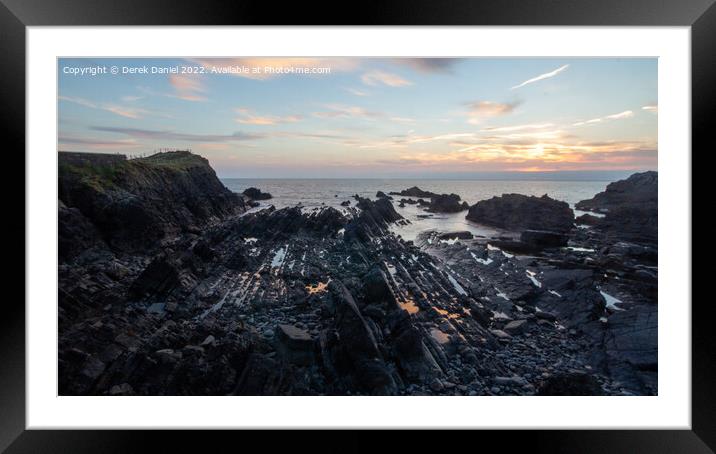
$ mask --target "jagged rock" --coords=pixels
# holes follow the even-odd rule
[[[418,330],[412,326],[406,326],[394,342],[397,360],[400,367],[404,373],[406,378],[411,382],[424,383],[428,382],[434,378],[443,375],[442,371],[432,355],[423,342],[422,338]]]
[[[311,365],[314,361],[314,354],[315,342],[308,332],[295,326],[281,324],[274,330],[277,350],[286,361],[300,365]]]
[[[539,230],[559,232],[567,232],[572,229],[574,222],[574,214],[567,203],[552,199],[545,195],[541,197],[529,196],[518,194],[505,194],[501,196],[481,201],[470,207],[466,219],[472,221],[505,229],[518,231],[531,230]]]
[[[351,202],[347,200],[348,201],[344,201],[339,205],[344,206],[350,206]]]
[[[272,194],[262,192],[259,188],[251,187],[244,190],[243,193],[244,195],[253,200],[267,200],[272,198]]]
[[[375,265],[363,278],[363,289],[365,300],[367,304],[380,303],[384,306],[389,306],[390,310],[398,306],[395,305],[395,299],[392,291],[387,281],[387,277],[381,268]]]
[[[385,198],[391,200],[392,200],[392,197],[391,197],[383,192],[384,191],[377,191],[376,196],[376,198]]]
[[[506,333],[512,336],[523,333],[525,331],[527,320],[521,319],[523,320],[515,320],[511,321],[504,326],[502,330]]]
[[[397,393],[397,386],[383,360],[373,333],[362,316],[352,296],[343,284],[337,284],[335,288],[338,300],[336,310],[336,330],[338,334],[340,352],[336,356],[341,358],[347,371],[355,378],[358,387],[364,391],[373,394],[389,395]]]

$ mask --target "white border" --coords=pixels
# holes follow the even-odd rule
[[[126,428],[349,427],[614,428],[690,428],[691,353],[690,346],[691,287],[690,218],[690,28],[552,27],[488,27],[344,28],[286,27],[282,28],[28,27],[27,36],[27,320],[27,428]],[[659,169],[660,173],[659,264],[659,395],[655,397],[154,397],[57,397],[56,236],[57,204],[56,163],[56,57],[67,56],[581,56],[659,56]]]

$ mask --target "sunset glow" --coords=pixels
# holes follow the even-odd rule
[[[221,177],[399,177],[427,176],[436,173],[458,177],[477,172],[534,171],[656,170],[658,112],[656,59],[566,59],[304,58],[249,58],[223,59],[60,59],[59,64],[59,150],[149,154],[162,147],[189,148],[207,158]],[[188,73],[125,73],[82,76],[63,72],[63,68],[93,66],[122,67],[194,68]]]

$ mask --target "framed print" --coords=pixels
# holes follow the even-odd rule
[[[6,1],[3,6],[3,96],[8,126],[26,152],[6,166],[25,170],[23,183],[7,180],[7,195],[25,187],[24,313],[18,297],[11,301],[4,331],[3,444],[10,451],[136,450],[136,429],[476,429],[499,442],[501,429],[517,430],[515,442],[568,452],[710,452],[714,445],[713,336],[703,300],[692,298],[692,142],[710,138],[714,9],[712,3],[601,5],[528,2],[520,6],[386,4],[320,25],[308,12],[294,16],[292,7],[276,15],[248,1],[210,13],[194,4],[152,4],[130,12],[116,5],[35,6]],[[345,435],[356,451],[372,449],[353,431]],[[20,225],[16,209],[7,221]],[[427,447],[419,435],[410,442]]]

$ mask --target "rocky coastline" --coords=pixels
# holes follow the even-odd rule
[[[388,195],[378,190],[374,199],[356,196],[340,210],[329,207],[252,208],[254,200],[267,200],[259,188],[241,196],[223,187],[206,160],[187,152],[171,152],[129,161],[64,163],[60,155],[59,206],[59,395],[654,395],[657,391],[657,315],[656,172],[608,185],[602,193],[575,208],[594,213],[576,217],[567,204],[548,198],[509,194],[469,206],[455,194],[434,194],[414,188]],[[391,227],[409,222],[393,206],[410,200],[429,212],[466,212],[467,219],[516,231],[516,237],[479,237],[467,232],[424,231],[415,241],[404,241]]]

